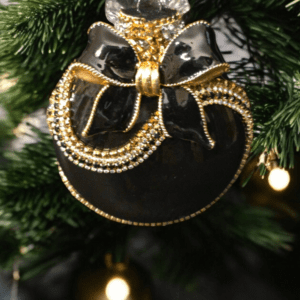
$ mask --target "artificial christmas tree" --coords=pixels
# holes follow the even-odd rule
[[[6,251],[0,251],[1,266],[9,268],[21,256],[24,263],[21,267],[21,279],[25,279],[62,261],[75,252],[81,264],[100,265],[106,252],[110,252],[124,258],[128,245],[141,229],[111,222],[97,215],[73,199],[59,177],[53,145],[49,135],[34,129],[39,138],[36,144],[27,145],[19,153],[5,153],[6,163],[2,166],[0,186],[1,234],[1,244],[5,244]],[[247,50],[249,57],[228,62],[232,70],[228,74],[229,79],[245,89],[251,103],[254,122],[254,138],[251,149],[253,157],[275,150],[279,165],[287,169],[293,167],[295,152],[299,150],[299,110],[300,106],[299,77],[300,64],[299,60],[300,40],[299,3],[284,1],[191,1],[192,10],[185,24],[204,18],[217,32],[224,31],[229,39],[239,47]],[[26,115],[48,105],[48,98],[70,62],[82,53],[87,43],[86,32],[92,23],[100,21],[107,22],[104,12],[104,1],[69,1],[47,0],[40,2],[25,0],[20,3],[1,6],[0,41],[0,71],[18,82],[1,95],[1,104],[9,115],[4,125],[12,131]],[[228,194],[208,211],[185,223],[173,225],[169,228],[147,229],[163,249],[156,257],[164,257],[163,262],[154,274],[164,274],[185,284],[191,283],[200,270],[210,270],[210,262],[217,258],[220,263],[224,261],[224,251],[236,253],[238,258],[238,245],[250,245],[273,250],[288,249],[292,237],[277,224],[269,210],[249,207],[236,184]],[[1,144],[7,142],[11,135],[3,134]],[[218,28],[217,20],[222,20],[224,27]],[[21,247],[28,247],[29,251],[20,253]],[[260,171],[267,172],[263,163]],[[118,193],[115,187],[112,192]]]

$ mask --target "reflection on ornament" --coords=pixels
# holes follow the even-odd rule
[[[107,296],[109,300],[126,300],[130,292],[130,288],[128,284],[124,279],[117,277],[118,278],[114,278],[109,281],[106,287],[106,296]]]
[[[271,171],[268,178],[268,181],[270,185],[274,190],[279,191],[286,189],[290,182],[290,176],[288,172],[288,171],[285,170],[277,167],[272,170]]]

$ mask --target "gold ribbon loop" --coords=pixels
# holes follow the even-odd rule
[[[159,67],[158,63],[153,61],[144,61],[146,62],[141,62],[138,67],[138,71],[137,71],[135,80],[136,82],[136,87],[139,92],[144,95],[147,96],[151,97],[155,96],[159,96],[160,92],[160,86]]]

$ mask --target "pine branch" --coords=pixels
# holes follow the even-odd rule
[[[8,225],[4,228],[11,228],[15,241],[15,248],[22,246],[34,245],[38,255],[41,257],[41,253],[56,252],[58,257],[65,257],[75,251],[81,251],[91,263],[95,261],[107,251],[114,251],[121,246],[124,247],[128,231],[131,227],[114,223],[98,216],[73,198],[62,182],[58,174],[55,155],[51,137],[35,130],[41,140],[36,144],[28,144],[18,153],[11,157],[10,162],[6,168],[0,172],[0,212],[5,212],[5,220]],[[12,251],[8,260],[7,253],[0,252],[0,264],[6,261],[12,262],[16,256],[16,251]]]
[[[292,166],[293,150],[299,147],[299,110],[300,102],[299,89],[292,83],[295,72],[299,69],[300,38],[299,9],[299,2],[285,8],[289,1],[257,0],[253,1],[229,0],[199,1],[193,0],[192,20],[205,18],[210,21],[214,18],[224,16],[230,31],[228,38],[233,37],[238,40],[240,47],[247,47],[250,54],[250,60],[237,60],[232,65],[235,79],[245,85],[253,106],[256,133],[253,148],[255,154],[269,148],[277,147],[281,153],[281,164]],[[35,244],[39,256],[48,249],[57,259],[78,250],[93,263],[107,250],[125,246],[123,237],[137,229],[110,222],[98,216],[73,199],[59,178],[52,143],[48,136],[40,134],[40,142],[36,145],[28,145],[11,160],[7,168],[0,172],[0,210],[5,211],[14,235],[9,244],[15,244],[16,249],[22,245]],[[72,60],[80,55],[87,43],[86,29],[95,21],[105,20],[103,6],[104,1],[94,0],[46,0],[42,1],[24,0],[16,5],[5,7],[0,6],[1,17],[0,26],[0,73],[9,73],[11,78],[18,78],[17,84],[1,95],[0,100],[9,113],[15,126],[25,114],[47,105],[49,94],[61,76],[62,72]],[[170,268],[172,255],[168,256],[168,248],[179,241],[190,244],[196,243],[199,267],[203,261],[212,261],[215,253],[233,248],[229,245],[236,240],[249,242],[271,249],[287,248],[291,238],[274,223],[271,215],[262,213],[258,210],[251,211],[246,207],[239,208],[216,206],[222,208],[218,211],[213,210],[205,217],[198,218],[185,224],[156,230],[163,240],[169,233],[168,247],[163,251],[166,263],[161,265],[166,271]],[[181,263],[189,257],[188,264],[192,267],[197,254],[185,252],[180,254]],[[4,261],[12,261],[17,254],[12,251],[9,255],[0,253],[0,264]],[[233,28],[230,22],[234,18],[241,28],[241,33]],[[212,245],[210,251],[199,254],[204,249],[203,245]],[[182,269],[177,265],[173,274],[182,274]],[[256,227],[251,226],[257,222],[262,222]],[[183,277],[189,278],[187,271]]]
[[[9,228],[2,227],[2,225],[0,225],[0,230],[1,250],[0,261],[0,265],[2,269],[11,269],[12,266],[15,261],[16,257],[20,256],[19,255],[19,245],[18,241],[14,235],[13,231]]]
[[[61,76],[62,72],[73,59],[77,57],[83,50],[87,42],[87,29],[94,22],[98,20],[96,16],[101,15],[99,12],[103,5],[104,1],[92,0],[87,1],[83,0],[78,1],[70,0],[58,2],[53,0],[37,1],[29,0],[25,0],[15,5],[11,4],[5,9],[0,8],[1,12],[0,30],[1,34],[0,45],[0,72],[9,73],[11,78],[18,78],[17,84],[1,97],[1,104],[7,109],[13,122],[17,125],[23,115],[35,110],[43,105],[46,107],[49,95]]]
[[[280,166],[291,168],[294,166],[294,152],[300,150],[300,73],[296,73],[296,82],[290,82],[287,93],[287,97],[282,99],[282,95],[277,95],[280,99],[280,104],[273,115],[271,120],[261,125],[256,121],[256,126],[259,132],[259,134],[255,140],[252,147],[254,154],[261,154],[265,149],[270,150],[274,148],[278,150],[280,162]]]
[[[300,70],[300,62],[299,58],[300,48],[300,27],[299,16],[300,4],[297,0],[289,4],[289,1],[258,0],[254,1],[237,1],[233,0],[221,1],[195,1],[196,7],[201,8],[201,12],[207,13],[207,19],[219,17],[223,18],[230,33],[227,37],[240,48],[246,48],[250,55],[249,59],[238,60],[232,63],[232,80],[244,85],[251,100],[255,126],[255,137],[253,145],[253,153],[257,155],[266,149],[277,148],[280,153],[280,164],[285,167],[294,167],[294,151],[299,151],[299,129],[300,117],[297,111],[299,104],[299,89],[293,87],[295,73]],[[242,30],[233,25],[232,20],[236,21]],[[198,17],[198,13],[194,11],[194,18]]]
[[[285,7],[287,1],[258,0],[254,2],[244,1],[229,1],[228,3],[231,10],[230,14],[237,22],[241,27],[250,44],[254,49],[258,50],[255,54],[256,62],[260,64],[261,68],[265,68],[273,70],[275,80],[278,75],[278,78],[285,80],[281,76],[282,71],[292,77],[295,71],[300,68],[300,63],[297,57],[300,49],[300,40],[299,31],[300,27],[296,7],[292,10],[288,11]]]
[[[115,252],[120,248],[125,249],[128,234],[133,235],[138,229],[109,221],[100,217],[75,200],[64,186],[58,174],[52,142],[48,135],[39,132],[39,144],[27,144],[21,152],[17,153],[12,157],[6,170],[2,170],[0,174],[0,210],[6,213],[7,228],[11,228],[15,241],[15,247],[35,245],[34,252],[27,257],[31,261],[33,253],[47,264],[50,255],[54,255],[53,262],[61,261],[73,252],[80,252],[86,262],[94,263],[100,260],[107,251]],[[182,231],[181,242],[190,246],[186,248],[192,251],[194,243],[202,245],[202,240],[206,244],[218,232],[219,238],[213,242],[212,247],[222,248],[223,241],[241,240],[275,250],[286,246],[290,241],[290,236],[271,220],[272,214],[250,209],[246,206],[236,207],[227,202],[211,208],[210,214],[204,214],[192,221],[172,227],[156,229],[158,236],[169,236],[164,242],[173,243],[173,239],[180,241],[177,230]],[[6,253],[0,253],[0,261],[13,261],[17,254],[15,250],[8,258]],[[36,266],[29,263],[24,272],[30,272],[25,276],[30,276]],[[204,253],[205,259],[209,260],[212,253]],[[184,241],[191,235],[191,241]],[[228,243],[224,247],[230,248]],[[167,263],[164,268],[169,268]],[[169,253],[165,249],[164,254]]]
[[[254,208],[246,204],[234,205],[224,199],[223,201],[212,207],[209,213],[202,214],[201,217],[193,219],[187,223],[166,228],[163,232],[159,230],[155,230],[155,237],[159,239],[161,247],[158,252],[156,258],[155,273],[167,280],[171,280],[188,288],[200,274],[207,274],[215,267],[220,272],[225,272],[227,277],[230,272],[226,264],[228,257],[236,261],[243,266],[248,267],[241,248],[246,245],[250,248],[258,250],[267,249],[271,251],[279,252],[285,249],[290,249],[290,243],[293,241],[294,237],[281,228],[274,219],[274,213],[266,209]],[[183,245],[189,245],[189,247],[183,247]]]

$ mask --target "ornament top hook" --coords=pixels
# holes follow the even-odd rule
[[[177,13],[182,15],[190,10],[190,5],[188,0],[106,0],[105,9],[107,18],[111,23],[116,24],[119,19],[119,13],[121,12],[132,17],[140,18],[144,18],[148,21],[169,17]]]

